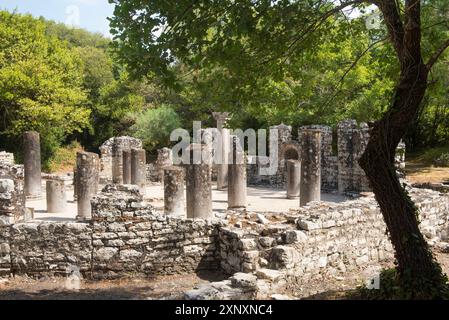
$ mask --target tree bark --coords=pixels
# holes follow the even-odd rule
[[[414,122],[418,116],[420,105],[426,92],[428,71],[420,55],[416,56],[402,57],[401,78],[396,88],[395,97],[389,110],[382,119],[376,122],[371,130],[370,140],[364,153],[359,162],[367,175],[378,203],[380,207],[394,248],[401,287],[413,298],[434,298],[439,296],[439,290],[445,282],[441,268],[434,258],[432,253],[427,243],[419,229],[419,212],[397,177],[394,165],[394,157],[397,146],[406,131]]]

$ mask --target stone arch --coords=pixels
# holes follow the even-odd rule
[[[284,160],[300,160],[300,150],[299,145],[298,145],[294,143],[289,143],[291,144],[285,144],[282,149],[281,159]]]

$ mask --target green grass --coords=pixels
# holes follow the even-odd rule
[[[421,164],[423,165],[430,166],[435,165],[435,160],[441,157],[442,155],[447,154],[449,155],[449,145],[445,145],[447,146],[442,146],[430,148],[413,153],[407,155],[408,161]]]

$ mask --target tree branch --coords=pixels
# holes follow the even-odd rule
[[[344,81],[347,76],[351,70],[352,70],[356,67],[359,62],[368,52],[379,44],[387,40],[389,38],[383,38],[372,43],[359,55],[355,59],[350,66],[344,73],[334,88],[334,92],[333,93],[320,108],[321,109],[327,106],[330,102],[334,100],[334,99],[340,91]]]
[[[434,53],[430,58],[426,65],[426,66],[429,71],[443,53],[449,46],[449,39],[447,39],[440,48],[435,51]]]
[[[403,51],[403,44],[405,31],[404,30],[404,26],[400,16],[399,9],[396,2],[391,0],[373,0],[374,3],[379,9],[382,13],[388,30],[390,35],[391,41],[394,47],[398,57],[401,59]]]

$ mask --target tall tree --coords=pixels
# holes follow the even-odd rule
[[[0,145],[14,151],[18,151],[19,142],[22,133],[27,130],[35,130],[41,133],[44,160],[46,160],[61,143],[67,135],[77,132],[88,126],[90,111],[85,107],[86,95],[82,87],[82,71],[79,66],[81,62],[78,56],[62,42],[55,38],[46,36],[44,23],[29,16],[9,13],[5,11],[0,11]]]
[[[345,26],[335,38],[335,42],[352,36],[364,28],[359,20],[350,18],[350,12],[374,4],[383,15],[384,32],[371,34],[372,43],[366,51],[386,37],[396,58],[398,74],[390,101],[385,101],[385,111],[378,120],[371,124],[371,137],[360,164],[367,174],[384,217],[395,251],[401,285],[412,298],[440,297],[447,294],[446,279],[419,229],[419,212],[399,181],[393,165],[396,148],[400,140],[416,120],[427,88],[430,71],[449,45],[449,35],[446,25],[430,20],[428,26],[422,27],[421,17],[430,11],[445,8],[444,1],[405,0],[401,1],[385,0],[348,0],[339,2],[330,0],[293,1],[281,0],[277,1],[267,0],[255,1],[197,0],[169,1],[109,0],[116,5],[111,25],[122,60],[135,76],[145,76],[151,71],[161,75],[168,83],[176,83],[175,65],[181,62],[190,66],[195,70],[207,67],[223,66],[227,69],[222,75],[237,78],[236,89],[252,85],[262,76],[268,74],[275,79],[282,79],[286,69],[297,63],[302,51],[316,49],[324,35],[334,29],[335,23]],[[435,38],[422,49],[422,34],[431,31]],[[447,21],[447,10],[436,15]]]

